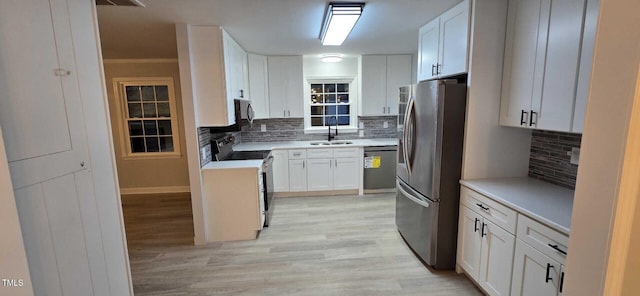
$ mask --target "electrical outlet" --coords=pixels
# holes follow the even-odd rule
[[[386,122],[383,122],[383,128],[388,128],[388,122],[384,121]]]
[[[202,161],[206,160],[206,151],[207,151],[206,147],[202,147],[200,152],[201,160],[204,160]]]
[[[364,132],[365,131],[361,130],[359,132],[359,137],[364,137]]]
[[[578,165],[579,163],[580,152],[580,148],[573,147],[570,152],[567,152],[567,154],[571,156],[570,163],[571,164],[573,164]]]
[[[359,129],[363,129],[364,127],[364,123],[361,121],[360,120],[358,127],[359,125]]]
[[[261,132],[266,132],[267,131],[266,124],[261,124]]]

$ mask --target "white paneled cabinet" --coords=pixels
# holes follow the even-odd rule
[[[272,150],[272,156],[274,157],[273,166],[273,170],[274,192],[289,192],[289,169],[288,150]]]
[[[470,7],[470,2],[465,0],[422,27],[419,29],[418,68],[418,81],[426,80],[459,74],[466,73],[468,66],[469,15]]]
[[[304,149],[274,150],[274,188],[275,192],[325,191],[335,190],[354,190],[360,188],[362,176],[361,160],[363,153],[361,148],[357,147],[351,148],[334,148]],[[284,167],[287,168],[285,173]]]
[[[581,131],[581,120],[574,121],[574,116],[579,118],[585,116],[581,101],[586,100],[586,90],[588,83],[577,83],[588,79],[590,68],[585,64],[590,63],[592,56],[593,38],[595,21],[585,22],[585,10],[586,0],[510,0],[509,5],[503,76],[503,82],[500,121],[501,125],[570,132]]]
[[[460,208],[457,258],[458,264],[465,272],[479,284],[482,289],[490,295],[509,295],[510,290],[516,226],[516,212],[503,206],[472,190],[462,186],[461,193],[461,204]]]
[[[397,115],[398,109],[398,105],[399,87],[410,84],[411,82],[411,71],[412,55],[366,55],[362,57],[362,102],[361,115],[366,116]]]
[[[269,56],[268,59],[269,113],[271,118],[300,118],[304,116],[303,101],[304,97],[303,92],[303,63],[302,56]]]
[[[255,115],[255,119],[260,119],[269,118],[269,98],[268,75],[268,66],[267,57],[263,55],[252,54],[248,54],[249,84],[249,90],[250,98]]]
[[[192,75],[191,80],[196,109],[197,126],[227,126],[235,123],[235,114],[233,100],[237,98],[243,98],[247,97],[248,83],[247,56],[243,49],[225,32],[219,26],[203,26],[187,25],[188,34],[184,44],[179,44],[178,48],[182,55],[188,57]]]
[[[343,190],[358,189],[360,181],[360,173],[362,169],[359,162],[360,158],[358,157],[336,157],[334,161],[335,163],[333,177],[333,190]]]
[[[515,253],[515,257],[513,279],[513,287],[511,295],[516,296],[549,296],[561,294],[561,286],[564,275],[564,267],[558,262],[548,257],[522,241],[518,240]]]

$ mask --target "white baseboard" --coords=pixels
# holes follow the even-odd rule
[[[139,194],[150,194],[173,193],[179,193],[190,192],[190,186],[166,186],[164,187],[152,187],[130,188],[120,188],[120,192],[122,195]]]

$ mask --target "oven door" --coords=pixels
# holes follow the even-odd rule
[[[270,217],[272,213],[274,192],[273,173],[273,166],[274,157],[270,155],[263,163],[263,175],[264,197],[265,211],[266,217],[264,226],[268,226],[270,221]]]

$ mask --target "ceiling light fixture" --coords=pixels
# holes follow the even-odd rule
[[[327,63],[333,63],[342,61],[342,55],[340,54],[324,54],[320,56],[321,61]]]
[[[362,12],[364,3],[333,2],[328,5],[322,29],[320,34],[320,38],[323,46],[331,45],[334,46],[340,46],[351,32]]]

